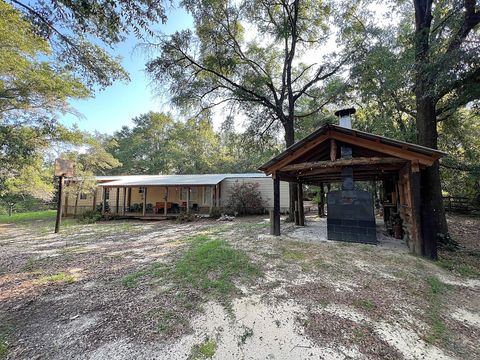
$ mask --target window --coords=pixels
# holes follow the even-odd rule
[[[211,205],[212,195],[212,188],[210,187],[204,187],[204,198],[203,203],[209,205]]]
[[[87,195],[87,194],[82,192],[82,194],[81,192],[79,198],[82,200],[86,200],[88,196]]]
[[[144,190],[143,188],[139,188],[138,192],[139,194],[143,194]]]
[[[107,188],[105,190],[105,200],[109,200],[110,190],[111,189]]]

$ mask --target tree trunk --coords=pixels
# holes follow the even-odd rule
[[[294,221],[295,205],[295,201],[297,201],[298,194],[297,191],[297,184],[293,183],[289,183],[289,192],[290,190],[289,199],[289,215],[286,221]],[[294,129],[294,125],[293,121],[289,121],[288,119],[284,122],[285,138],[285,142],[287,148],[294,144],[295,142]]]
[[[449,237],[442,196],[442,190],[438,160],[431,166],[421,171],[421,190],[423,242],[424,242],[423,254],[433,259],[437,259],[437,246],[438,240],[448,239]],[[416,119],[417,133],[417,142],[421,145],[436,149],[438,137],[436,116],[435,115],[435,104],[433,100],[420,94],[416,94],[417,98],[417,115]]]
[[[436,101],[432,94],[434,89],[433,75],[429,70],[430,28],[432,19],[431,10],[432,4],[430,0],[414,0],[416,15],[415,56],[415,83],[417,142],[421,145],[435,149],[438,145],[438,138],[436,112]],[[442,197],[439,165],[438,161],[421,172],[422,236],[424,245],[421,253],[433,259],[437,259],[437,238],[449,238]]]

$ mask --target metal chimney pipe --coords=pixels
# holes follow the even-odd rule
[[[345,128],[352,129],[352,124],[351,115],[355,114],[356,110],[355,108],[348,108],[346,109],[342,109],[335,112],[336,116],[340,117],[340,126]]]

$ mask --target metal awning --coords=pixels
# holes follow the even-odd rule
[[[216,185],[225,179],[230,178],[237,178],[241,179],[250,178],[262,178],[269,177],[262,173],[243,173],[239,174],[206,174],[184,175],[150,175],[120,176],[116,177],[117,180],[100,183],[97,186],[108,187],[137,187],[160,186],[211,186]]]

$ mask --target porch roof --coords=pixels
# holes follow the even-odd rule
[[[264,178],[269,176],[262,173],[241,173],[239,174],[206,174],[184,175],[139,175],[121,176],[115,177],[116,180],[100,183],[97,185],[104,187],[135,187],[158,186],[201,186],[216,185],[225,179],[230,178]]]

